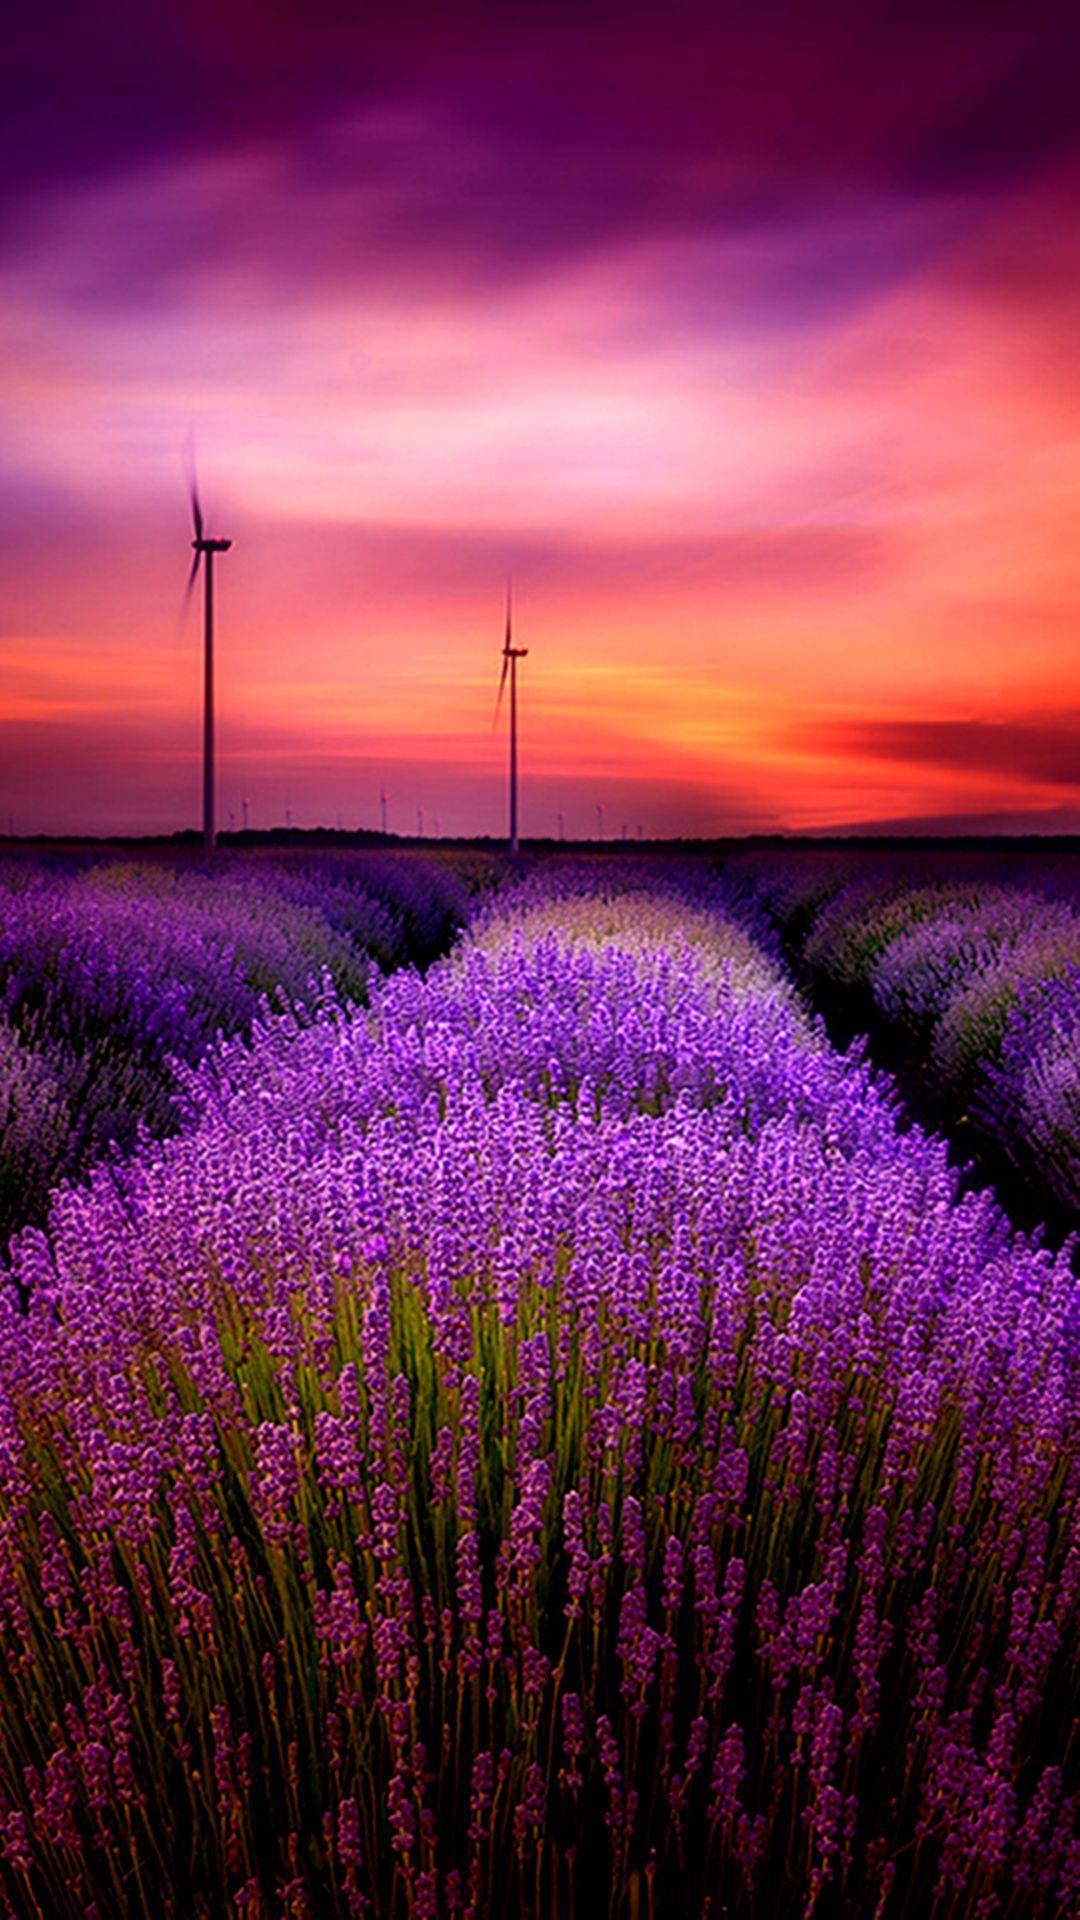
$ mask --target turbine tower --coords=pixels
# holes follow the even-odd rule
[[[500,679],[495,718],[496,726],[508,675],[510,683],[509,803],[509,850],[512,855],[518,853],[517,765],[517,708],[516,679],[517,661],[527,656],[528,650],[512,645],[512,606],[511,587],[508,581],[507,594],[505,639],[502,654],[503,665]]]
[[[194,557],[188,579],[188,594],[192,593],[201,561],[203,566],[204,602],[203,745],[203,844],[206,851],[213,851],[216,845],[215,800],[214,660],[213,655],[214,625],[213,564],[214,554],[228,552],[233,542],[229,539],[209,537],[206,533],[193,467],[188,479],[195,537],[192,542]]]

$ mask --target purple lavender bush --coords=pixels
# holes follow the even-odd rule
[[[83,861],[64,868],[9,861],[0,874],[0,1017],[8,1038],[0,1044],[0,1240],[14,1225],[39,1216],[50,1188],[114,1147],[130,1148],[142,1128],[165,1132],[177,1119],[175,1063],[194,1064],[219,1033],[247,1031],[265,998],[307,1002],[328,978],[343,1001],[365,997],[374,966],[388,968],[408,958],[430,959],[470,911],[469,873],[444,860],[364,856],[331,860],[222,859],[210,867],[194,862]],[[50,1122],[39,1127],[28,1117],[47,1082]]]
[[[1080,966],[1073,966],[1059,976],[1033,980],[1021,990],[1006,1022],[1000,1047],[979,1094],[979,1117],[982,1125],[994,1133],[1007,1153],[1024,1163],[1030,1151],[1036,1157],[1041,1177],[1058,1201],[1069,1208],[1080,1208]]]
[[[72,1118],[65,1087],[52,1062],[26,1044],[6,1021],[0,1021],[0,1224],[37,1216],[47,1203],[51,1172],[68,1164]]]
[[[262,1013],[250,1038],[225,1041],[186,1075],[187,1128],[56,1197],[47,1228],[17,1238],[0,1315],[0,1883],[18,1915],[483,1916],[575,1914],[1065,1916],[1080,1900],[1077,1619],[1080,1590],[1077,1291],[1068,1263],[1012,1234],[989,1195],[960,1194],[941,1142],[898,1127],[889,1086],[835,1051],[713,892],[597,873],[507,895],[426,978],[405,971],[377,984],[365,1009],[328,992],[307,1012]]]
[[[925,1059],[926,1077],[940,1112],[951,1120],[963,1119],[1000,1147],[1020,1173],[1066,1209],[1080,1209],[1073,1114],[1080,1103],[1080,1053],[1077,1018],[1069,1010],[1080,974],[1080,912],[1075,873],[1060,861],[1033,866],[1034,885],[1005,884],[991,866],[978,876],[942,869],[918,881],[895,860],[876,869],[869,858],[850,862],[843,882],[826,893],[804,881],[801,892],[783,864],[763,863],[759,897],[778,917],[799,912],[791,901],[814,901],[802,951],[807,965],[838,992],[859,991],[907,1043],[913,1059]],[[743,889],[758,890],[753,861],[738,863]]]

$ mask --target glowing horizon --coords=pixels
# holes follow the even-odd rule
[[[588,832],[603,801],[609,830],[706,833],[991,817],[1080,828],[1080,568],[1076,558],[1080,401],[1073,349],[1080,300],[1079,145],[1067,106],[1079,35],[1049,12],[1003,8],[978,28],[965,8],[876,37],[858,8],[830,8],[828,34],[795,13],[782,44],[751,15],[634,8],[632,33],[534,8],[509,21],[404,8],[393,27],[359,29],[280,6],[267,26],[235,7],[213,72],[202,53],[200,9],[168,38],[125,6],[94,48],[48,47],[28,13],[14,55],[71,110],[51,149],[17,115],[7,139],[15,189],[0,237],[0,516],[4,554],[0,814],[20,831],[168,831],[198,820],[199,627],[178,617],[189,540],[180,448],[193,429],[210,525],[236,542],[219,569],[220,825],[249,798],[253,823],[377,825],[383,784],[404,832],[420,807],[448,833],[501,832],[505,741],[491,734],[505,576],[512,571],[522,643],[522,832]],[[127,124],[110,122],[80,86],[80,52],[104,90],[117,62],[149,103]]]

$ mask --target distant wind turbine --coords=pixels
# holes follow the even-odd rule
[[[494,723],[497,727],[501,704],[508,676],[510,683],[509,807],[509,849],[512,854],[518,853],[517,758],[517,704],[516,679],[517,661],[527,656],[528,649],[512,646],[512,605],[511,586],[508,581],[504,646],[502,652],[503,665],[499,685]]]
[[[388,830],[387,821],[388,795],[384,787],[380,792],[381,822],[381,829],[384,836]]]
[[[596,811],[598,826],[598,836],[599,840],[603,841],[604,835],[604,823],[605,803],[596,803]]]
[[[189,488],[195,537],[192,542],[194,556],[187,584],[188,596],[193,591],[201,561],[204,575],[204,664],[203,687],[203,843],[206,851],[213,851],[216,843],[215,802],[214,660],[213,653],[214,629],[213,566],[214,554],[227,552],[232,544],[232,540],[206,536],[193,464],[189,473]]]

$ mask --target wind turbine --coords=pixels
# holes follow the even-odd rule
[[[517,764],[517,706],[516,679],[517,661],[527,656],[528,650],[512,645],[512,608],[511,587],[508,581],[504,646],[502,652],[503,664],[496,707],[495,722],[496,727],[508,675],[510,683],[509,807],[509,849],[512,855],[518,853]]]
[[[194,556],[187,584],[188,596],[193,591],[201,561],[204,575],[203,777],[203,844],[206,851],[213,851],[216,844],[215,810],[214,719],[214,678],[213,639],[214,635],[213,562],[215,554],[227,552],[232,544],[232,540],[210,537],[206,535],[193,465],[189,474],[189,488],[195,537],[192,542]]]

